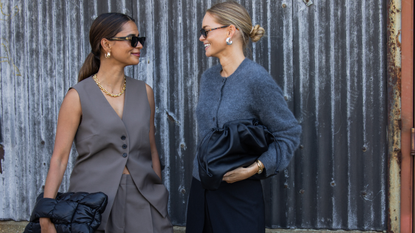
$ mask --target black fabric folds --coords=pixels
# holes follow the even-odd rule
[[[199,169],[199,173],[202,185],[205,189],[214,190],[218,189],[222,180],[224,174],[229,171],[242,166],[247,166],[251,164],[260,157],[260,155],[267,151],[269,144],[274,141],[274,137],[270,131],[265,126],[261,125],[257,119],[246,119],[227,122],[222,128],[214,128],[206,135],[198,146],[197,155]]]
[[[107,195],[101,192],[94,193],[80,192],[69,192],[65,193],[58,193],[56,199],[47,198],[43,198],[43,192],[38,196],[36,202],[34,209],[30,218],[30,222],[26,227],[24,233],[41,233],[41,228],[39,222],[39,218],[45,217],[50,219],[53,222],[58,233],[94,233],[97,228],[98,228],[101,221],[101,215],[105,210],[108,200]]]

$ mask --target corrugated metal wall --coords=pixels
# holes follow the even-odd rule
[[[292,228],[385,230],[387,226],[387,131],[385,33],[386,1],[317,0],[309,7],[301,0],[240,0],[251,14],[254,23],[263,26],[268,35],[252,46],[248,56],[266,68],[283,89],[288,104],[303,127],[301,145],[288,169],[264,182],[267,211],[266,226],[274,228]],[[216,0],[163,0],[115,1],[105,0],[83,1],[0,0],[0,69],[0,110],[0,142],[4,149],[4,158],[1,162],[0,187],[0,219],[27,220],[37,194],[42,190],[53,148],[59,107],[68,88],[76,83],[78,71],[90,50],[88,32],[93,19],[103,12],[122,12],[136,17],[140,33],[148,38],[138,66],[127,68],[127,75],[143,80],[154,88],[156,100],[156,120],[158,148],[164,168],[164,181],[170,192],[170,215],[174,225],[185,225],[186,204],[191,178],[191,167],[196,145],[197,128],[194,111],[197,103],[199,78],[204,70],[217,63],[216,59],[206,58],[198,33],[205,10]],[[68,187],[68,179],[76,154],[74,149],[60,190],[65,191]]]

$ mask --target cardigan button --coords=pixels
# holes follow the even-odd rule
[[[124,153],[123,152],[122,157],[126,158],[128,156],[126,155],[128,154]]]
[[[126,149],[127,147],[126,143],[125,145],[124,143],[122,146],[123,149]]]
[[[121,140],[125,140],[126,138],[127,137],[123,135],[122,137],[121,135]]]

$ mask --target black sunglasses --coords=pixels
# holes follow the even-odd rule
[[[218,29],[229,27],[231,25],[226,25],[228,26],[223,26],[215,28],[214,28],[207,30],[203,29],[205,28],[200,29],[200,32],[202,36],[206,39],[207,38],[207,34],[210,30],[211,31]]]
[[[129,40],[131,42],[131,46],[135,48],[137,45],[139,41],[140,43],[143,47],[146,39],[146,37],[129,36],[126,37],[118,37],[108,38],[108,40],[113,41],[124,41]]]

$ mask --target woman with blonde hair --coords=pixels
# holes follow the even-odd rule
[[[250,39],[254,42],[258,41],[266,31],[258,25],[253,26],[249,14],[244,7],[235,2],[225,2],[216,4],[207,10],[203,19],[200,40],[204,45],[206,57],[217,57],[221,63],[210,68],[203,73],[200,83],[199,101],[196,111],[198,126],[199,143],[213,128],[219,128],[228,122],[244,119],[257,119],[272,133],[274,140],[269,146],[267,151],[259,155],[257,160],[248,166],[234,169],[225,174],[219,188],[215,190],[205,189],[200,180],[198,160],[196,155],[194,161],[193,176],[188,205],[186,231],[190,233],[239,233],[244,232],[248,233],[265,232],[265,211],[262,187],[260,180],[276,174],[288,165],[298,145],[301,132],[301,127],[287,105],[280,88],[264,68],[244,56],[244,52]]]

